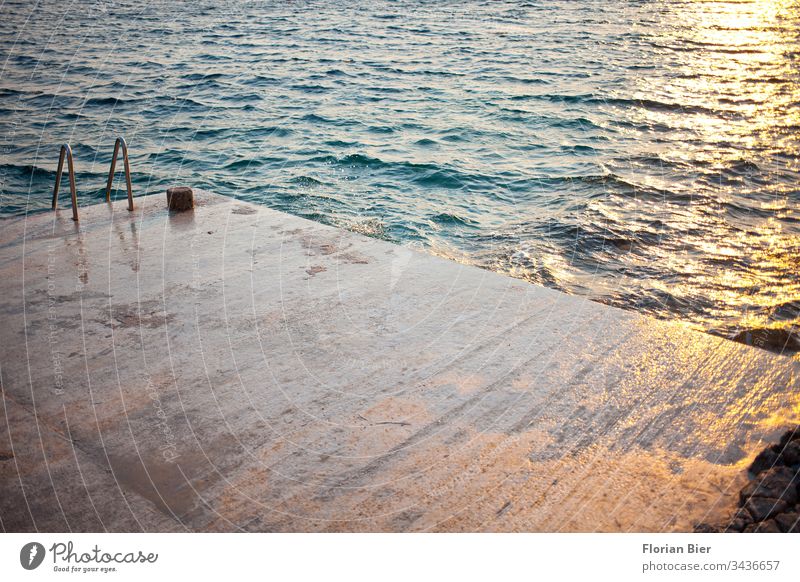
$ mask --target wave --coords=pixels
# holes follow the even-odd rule
[[[640,98],[639,99],[607,96],[598,95],[593,93],[583,93],[581,94],[542,94],[513,97],[517,100],[541,100],[559,103],[596,105],[604,105],[625,108],[637,108],[660,112],[667,112],[687,114],[699,114],[711,116],[716,116],[737,114],[736,111],[725,109],[717,109],[695,104],[687,104]]]
[[[450,171],[438,169],[425,172],[413,179],[415,183],[422,186],[431,187],[453,189],[460,189],[465,187],[465,183],[460,179],[457,173]]]
[[[315,187],[324,186],[325,184],[321,181],[317,179],[310,176],[296,176],[288,181],[293,184],[305,187]]]
[[[468,218],[456,214],[444,212],[435,214],[429,217],[431,221],[441,225],[454,226],[460,226],[477,227],[478,223]]]
[[[44,179],[53,180],[56,174],[55,168],[51,170],[39,166],[27,164],[0,164],[0,174],[3,175],[10,173],[18,177],[23,177],[38,180]]]
[[[322,124],[336,126],[350,126],[357,125],[357,123],[346,119],[337,119],[326,117],[322,115],[314,113],[306,114],[300,117],[300,121],[306,122],[315,125]]]
[[[334,166],[353,169],[358,168],[377,170],[381,170],[387,174],[408,180],[419,186],[434,188],[453,189],[468,189],[483,190],[496,188],[499,178],[488,174],[472,173],[431,163],[421,163],[406,161],[385,161],[378,158],[362,154],[351,154],[341,157],[331,155],[311,157],[306,163]]]
[[[252,77],[238,79],[238,82],[244,85],[256,86],[259,87],[275,85],[282,83],[283,79],[277,77],[262,75],[257,75]]]
[[[230,76],[224,73],[191,73],[182,76],[183,79],[190,81],[204,81],[221,79]]]
[[[262,158],[252,158],[250,159],[242,159],[231,162],[224,166],[222,169],[229,172],[243,170],[254,170],[266,165],[270,160]]]
[[[93,97],[86,100],[85,103],[86,106],[116,106],[120,104],[125,104],[129,102],[123,99],[109,96],[110,97]]]
[[[316,84],[296,84],[288,86],[290,89],[304,93],[311,93],[315,94],[324,93],[330,90],[329,88],[322,85]]]
[[[350,154],[342,157],[339,157],[331,155],[314,157],[306,161],[310,163],[330,165],[340,166],[354,168],[388,168],[390,164],[379,159],[361,154]]]
[[[719,116],[725,114],[731,114],[736,112],[730,110],[714,109],[704,106],[666,102],[650,99],[601,98],[594,98],[588,101],[589,103],[604,104],[621,107],[635,107],[660,112],[669,112],[685,114],[699,114],[711,116]]]

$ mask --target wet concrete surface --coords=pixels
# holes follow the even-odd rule
[[[123,202],[82,208],[80,225],[71,222],[69,209],[0,221],[0,371],[3,411],[0,415],[0,521],[5,531],[687,531],[730,510],[743,483],[743,470],[761,446],[797,420],[800,364],[791,359],[428,255],[235,200],[198,191],[194,212],[168,213],[164,195],[136,198],[136,211],[128,213]]]

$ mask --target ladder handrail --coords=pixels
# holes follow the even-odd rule
[[[78,214],[77,195],[76,190],[74,166],[72,151],[70,145],[65,143],[61,146],[55,184],[53,193],[52,204],[52,208],[54,211],[57,207],[58,193],[63,169],[65,154],[67,159],[71,194],[73,219],[75,221],[79,221]]]
[[[106,201],[110,202],[110,194],[115,172],[115,168],[120,146],[122,147],[122,151],[127,188],[128,206],[128,211],[133,211],[134,209],[130,168],[128,154],[127,145],[123,137],[118,137],[115,142],[114,150],[109,173],[106,189]]]

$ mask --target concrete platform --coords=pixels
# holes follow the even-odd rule
[[[730,509],[747,463],[762,443],[798,417],[800,369],[793,360],[477,269],[204,192],[194,213],[168,214],[164,195],[138,198],[136,212],[128,213],[122,203],[81,208],[80,226],[71,222],[69,210],[0,221],[0,374],[3,408],[0,418],[0,524],[5,531],[646,531],[687,530]]]

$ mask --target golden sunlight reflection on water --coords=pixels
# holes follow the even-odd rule
[[[677,115],[672,111],[642,108],[639,113],[647,127],[663,123],[690,135],[684,140],[666,140],[651,154],[671,163],[705,167],[709,172],[719,172],[719,180],[711,183],[688,179],[680,184],[690,203],[673,208],[668,200],[662,200],[664,228],[683,232],[681,244],[655,244],[642,255],[629,252],[628,264],[642,267],[653,261],[675,274],[671,279],[647,282],[673,301],[706,305],[705,310],[685,310],[685,318],[692,326],[779,351],[796,351],[796,334],[800,313],[800,235],[797,208],[799,180],[763,180],[763,174],[798,172],[800,113],[800,83],[798,79],[798,30],[785,24],[799,14],[800,2],[760,0],[728,3],[688,2],[653,34],[653,42],[662,47],[663,64],[676,71],[666,83],[663,76],[641,76],[634,96],[643,100],[657,94],[662,102],[687,104],[690,114]],[[597,201],[596,212],[612,221],[618,216],[637,212],[637,201],[608,198]],[[643,175],[631,166],[631,179],[654,188],[677,190],[671,176]],[[618,282],[622,286],[639,284],[622,276]],[[742,330],[757,331],[755,337],[742,335]],[[727,113],[724,117],[714,114],[721,109]]]

